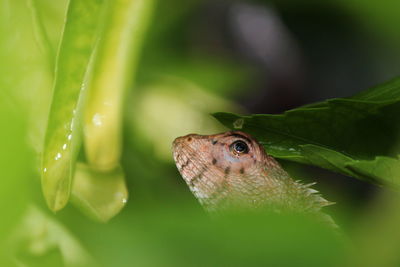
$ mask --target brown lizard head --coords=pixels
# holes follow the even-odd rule
[[[210,209],[216,208],[215,206],[222,206],[221,202],[227,199],[240,198],[245,201],[255,202],[257,198],[251,196],[256,196],[260,194],[268,180],[265,176],[265,167],[276,168],[278,165],[274,159],[266,155],[263,147],[252,137],[244,132],[236,131],[229,132],[213,135],[204,135],[190,134],[182,137],[178,137],[173,143],[173,156],[179,171],[191,190],[203,205]]]
[[[336,227],[332,219],[319,210],[324,206],[333,204],[320,196],[317,191],[310,188],[310,184],[302,184],[298,181],[294,181],[273,158],[267,155],[263,147],[252,137],[244,132],[236,131],[232,131],[224,133],[211,135],[203,135],[191,134],[176,138],[173,143],[173,156],[179,171],[193,193],[203,206],[210,211],[224,210],[233,208],[246,209],[266,209],[276,211],[286,211],[303,212],[315,214],[319,219]]]

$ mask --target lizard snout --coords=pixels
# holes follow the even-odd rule
[[[175,146],[179,144],[185,143],[189,143],[193,141],[195,139],[200,137],[200,135],[194,134],[189,134],[184,136],[178,137],[173,141],[173,146]]]

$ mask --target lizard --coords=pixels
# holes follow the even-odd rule
[[[325,199],[315,190],[310,187],[316,183],[304,184],[299,181],[292,179],[274,158],[266,153],[262,145],[252,136],[241,131],[231,131],[223,133],[210,135],[191,134],[174,139],[172,147],[174,160],[181,175],[192,192],[206,210],[212,212],[218,212],[235,208],[253,210],[264,209],[279,212],[286,212],[284,211],[313,214],[332,225],[336,226],[330,216],[321,211],[322,207],[333,204]]]

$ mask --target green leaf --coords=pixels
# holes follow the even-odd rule
[[[314,165],[347,175],[381,184],[400,185],[400,175],[396,175],[397,169],[392,165],[397,163],[397,156],[400,152],[399,136],[400,132],[400,124],[396,123],[400,115],[400,79],[396,79],[381,85],[370,89],[348,98],[331,99],[326,101],[305,106],[291,110],[279,115],[259,114],[247,116],[243,116],[227,113],[217,113],[213,115],[227,127],[233,129],[239,129],[254,135],[265,147],[267,152],[273,156],[279,158]],[[383,164],[390,165],[390,168],[379,167],[379,171],[373,169]],[[384,160],[376,156],[385,156]]]
[[[121,167],[118,167],[114,170],[108,172],[95,170],[84,164],[81,163],[77,164],[73,184],[72,196],[71,201],[91,217],[101,222],[106,222],[117,214],[126,204],[128,197],[128,193],[125,182],[125,176]]]
[[[119,163],[121,152],[122,107],[127,88],[131,85],[141,46],[144,32],[147,27],[148,21],[152,10],[153,0],[115,0],[107,3],[105,16],[107,19],[101,34],[102,38],[96,53],[93,69],[93,75],[88,84],[89,97],[85,112],[84,136],[86,157],[91,165],[97,168],[108,170],[115,168]]]
[[[105,221],[114,216],[123,206],[120,200],[116,202],[108,195],[115,196],[116,189],[126,200],[127,192],[122,171],[112,176],[109,172],[118,169],[121,150],[121,136],[122,106],[125,93],[131,82],[137,60],[143,32],[146,28],[153,1],[137,0],[124,0],[104,1],[100,0],[80,1],[71,0],[69,6],[56,66],[54,92],[46,134],[43,156],[42,187],[47,203],[51,210],[56,211],[64,207],[68,201],[72,190],[76,203],[88,213],[100,220]],[[82,122],[85,118],[85,148],[90,167],[98,171],[89,173],[81,168],[75,173],[75,167],[81,143]],[[72,188],[73,174],[77,180]],[[92,192],[105,191],[100,195]],[[105,183],[104,175],[109,178]],[[117,187],[110,186],[113,182]],[[105,199],[111,203],[104,203]]]
[[[99,16],[99,12],[102,1],[96,0],[78,1],[80,0],[71,0],[68,9],[64,31],[57,60],[53,96],[46,134],[42,163],[43,168],[42,175],[42,187],[47,204],[51,210],[56,211],[64,207],[68,201],[71,189],[72,176],[74,172],[74,167],[81,142],[80,137],[79,120],[82,116],[81,106],[83,99],[85,89],[83,83],[89,62],[96,40],[97,27]]]
[[[400,167],[400,160],[397,158],[392,158],[388,157],[378,156],[373,160],[367,161],[369,160],[364,160],[354,161],[347,163],[347,167],[354,172],[358,173],[367,177],[370,177],[376,180],[384,179],[388,184],[395,185],[399,185]]]
[[[17,251],[13,256],[14,260],[18,262],[18,266],[100,266],[85,248],[78,238],[71,233],[68,228],[59,222],[53,217],[48,215],[32,204],[26,211],[20,223],[15,229],[11,243],[12,247]]]

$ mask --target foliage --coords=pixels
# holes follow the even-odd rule
[[[252,134],[264,145],[269,154],[275,157],[317,166],[376,183],[396,186],[400,186],[400,161],[397,157],[400,153],[400,125],[395,121],[400,115],[400,79],[396,79],[387,83],[370,89],[352,97],[332,99],[287,111],[280,115],[258,115],[242,116],[226,113],[217,113],[213,115],[226,126],[232,129],[239,129]]]
[[[94,49],[96,40],[96,25],[98,24],[101,1],[87,1],[83,2],[75,1],[71,1],[68,8],[67,20],[63,33],[60,49],[57,60],[54,89],[43,154],[43,166],[42,185],[45,198],[50,209],[57,211],[64,207],[69,200],[75,164],[79,150],[80,144],[80,137],[78,133],[81,131],[79,119],[82,115],[82,106],[85,100],[83,96],[85,89],[83,82],[92,51]],[[91,9],[91,13],[86,11]]]
[[[95,213],[101,221],[106,221],[120,211],[127,199],[127,191],[123,182],[123,172],[117,171],[118,175],[108,174],[118,167],[121,150],[121,110],[122,100],[130,80],[127,74],[131,72],[135,61],[131,58],[137,53],[140,44],[139,39],[146,20],[151,1],[73,1],[69,3],[65,26],[57,59],[54,90],[43,153],[42,187],[49,208],[54,211],[62,209],[68,202],[71,190],[74,190],[75,202],[90,213]],[[85,175],[78,175],[73,179],[77,159],[81,143],[82,128],[85,132],[85,149],[89,167],[102,170],[109,175],[108,182],[105,186],[107,194],[96,195],[73,186],[72,182],[91,187],[91,171],[87,170]],[[103,191],[98,186],[92,186],[93,191]],[[116,199],[107,195],[119,195]],[[108,201],[102,201],[103,196]],[[109,200],[115,204],[109,205]],[[115,186],[109,185],[114,181]],[[83,116],[85,124],[82,126]]]
[[[0,266],[142,266],[338,266],[399,265],[397,226],[400,221],[397,196],[379,201],[370,198],[374,208],[369,210],[369,203],[357,204],[354,197],[335,205],[337,220],[344,233],[339,234],[305,216],[290,214],[234,214],[211,218],[205,214],[187,188],[173,164],[169,150],[172,138],[190,132],[213,133],[222,130],[222,126],[208,114],[216,111],[241,113],[242,109],[229,98],[238,94],[254,94],[244,90],[255,81],[257,69],[232,58],[226,50],[221,57],[188,46],[188,42],[200,43],[210,33],[201,31],[192,23],[205,1],[107,0],[22,0],[0,0],[0,122],[3,128],[0,134],[0,166],[2,178],[0,182]],[[216,116],[231,129],[233,124],[258,136],[270,153],[279,158],[310,164],[382,184],[398,185],[398,158],[398,79],[350,98],[329,100],[293,110],[281,115],[238,116],[231,113],[220,113]],[[355,4],[359,0],[343,1],[342,5]],[[371,5],[363,5],[363,12],[368,13]],[[352,14],[357,17],[359,8],[356,4]],[[283,5],[291,6],[293,1],[284,1]],[[350,236],[350,243],[341,234]],[[322,188],[322,194],[331,188]],[[370,15],[365,19],[372,24]],[[44,197],[41,191],[41,177]]]

